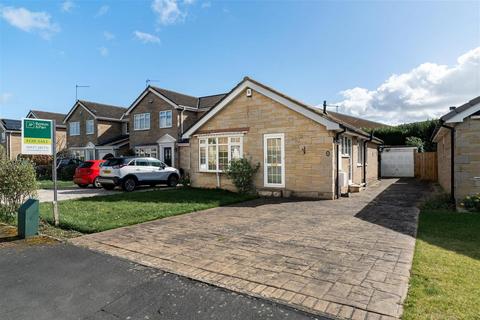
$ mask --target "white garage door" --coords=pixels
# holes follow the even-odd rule
[[[382,151],[381,156],[381,173],[382,177],[414,177],[414,155],[416,148],[414,147],[407,147],[403,148],[386,148]]]

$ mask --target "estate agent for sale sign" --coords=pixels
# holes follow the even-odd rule
[[[53,133],[53,129],[52,120],[29,119],[25,118],[22,121],[22,154],[37,155],[52,155],[53,153],[52,145]]]

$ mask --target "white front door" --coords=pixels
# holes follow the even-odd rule
[[[285,187],[285,155],[284,136],[283,132],[278,134],[264,134],[264,185],[267,187]]]

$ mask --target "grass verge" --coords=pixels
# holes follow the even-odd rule
[[[223,190],[211,189],[181,188],[170,190],[156,190],[143,192],[123,193],[113,195],[99,196],[59,202],[60,222],[60,227],[69,230],[73,230],[84,233],[92,233],[157,219],[235,203],[255,198],[255,196],[239,194]],[[51,203],[40,203],[40,216],[49,223],[53,223]]]
[[[443,208],[432,208],[435,206],[428,206],[421,211],[409,292],[405,304],[403,319],[414,320],[426,319],[430,320],[451,319],[479,319],[480,311],[480,213],[459,213]]]
[[[53,181],[51,180],[37,180],[38,189],[53,189]],[[66,181],[58,180],[57,183],[57,188],[60,189],[64,189],[77,187],[78,186],[72,182],[74,181]]]

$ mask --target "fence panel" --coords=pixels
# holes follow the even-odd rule
[[[421,180],[430,181],[438,181],[437,152],[424,152],[422,153],[415,153],[415,177]]]

